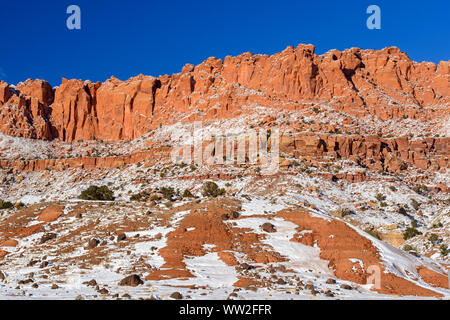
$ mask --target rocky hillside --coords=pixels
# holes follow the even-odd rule
[[[382,299],[387,297],[448,299],[450,295],[447,274],[450,264],[450,200],[449,196],[450,86],[449,60],[439,64],[414,62],[396,47],[378,51],[353,48],[342,52],[333,50],[318,57],[312,45],[299,45],[270,56],[246,53],[236,57],[210,58],[198,66],[186,65],[179,74],[152,77],[140,75],[123,82],[113,77],[104,83],[63,79],[61,86],[53,88],[44,80],[28,80],[15,86],[0,81],[0,298],[207,299]],[[251,161],[251,141],[244,135],[253,130],[268,132],[267,143],[271,150],[278,144],[277,171],[267,175],[261,160]],[[221,137],[245,137],[244,163],[226,163],[220,145],[214,144]],[[217,161],[174,162],[174,157],[185,147]],[[201,138],[200,147],[192,144]]]

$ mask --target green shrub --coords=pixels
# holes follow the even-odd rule
[[[378,231],[375,231],[377,230],[367,228],[366,230],[365,228],[365,232],[378,239],[379,240],[381,240],[381,237]]]
[[[22,202],[20,202],[15,205],[17,209],[18,208],[22,208],[26,205]]]
[[[408,244],[407,244],[403,246],[403,250],[408,252],[411,251],[416,251],[416,249],[412,246]]]
[[[150,197],[150,201],[155,201],[155,202],[160,200],[161,199],[157,196],[159,195],[153,195]]]
[[[386,196],[382,195],[384,194],[379,193],[376,195],[376,199],[380,202],[384,201],[385,199],[386,201]]]
[[[115,197],[113,195],[113,191],[112,191],[106,186],[100,186],[102,187],[94,186],[90,186],[89,188],[81,192],[79,198],[83,200],[89,200],[110,201],[114,201]]]
[[[160,192],[166,199],[171,200],[172,196],[176,195],[175,194],[175,191],[173,187],[162,187],[161,189],[160,187]]]
[[[144,201],[148,199],[150,195],[145,191],[135,194],[133,194],[130,198],[131,201]]]
[[[411,204],[413,208],[413,209],[417,211],[419,209],[420,205],[421,204],[414,199],[411,199]]]
[[[407,240],[414,237],[418,235],[419,235],[423,234],[415,228],[413,227],[409,227],[404,231],[403,235],[403,239],[406,240]]]
[[[342,217],[343,217],[347,216],[351,214],[351,210],[347,208],[343,208],[342,211]]]
[[[431,234],[428,240],[432,243],[434,244],[435,243],[438,241],[439,241],[439,239],[438,235],[433,233],[434,234]]]
[[[203,186],[203,196],[208,197],[217,197],[225,194],[225,189],[221,188],[219,188],[217,184],[215,182],[209,181],[207,182],[205,182]]]
[[[184,198],[190,198],[194,197],[190,190],[189,189],[185,189],[182,196]]]
[[[446,244],[442,244],[440,247],[440,251],[442,256],[447,256],[450,250],[448,249],[448,245]]]
[[[438,223],[434,223],[432,226],[433,229],[440,228],[444,227],[443,226],[443,224],[439,221]]]
[[[12,208],[14,206],[11,202],[0,200],[0,208],[1,210],[6,209]]]

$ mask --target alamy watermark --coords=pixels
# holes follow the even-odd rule
[[[247,164],[259,166],[261,175],[272,175],[277,173],[279,169],[279,143],[280,133],[278,129],[274,130],[255,130],[251,129],[237,133],[222,131],[214,135],[206,133],[202,128],[202,122],[195,122],[193,130],[189,135],[183,137],[184,141],[179,145],[174,147],[171,153],[171,159],[175,164],[179,164],[183,163],[187,164],[210,165],[240,165]]]
[[[69,30],[80,30],[81,28],[81,10],[79,6],[75,5],[71,5],[67,7],[66,13],[70,15],[67,19],[66,21],[66,25]]]
[[[368,18],[366,22],[366,24],[367,28],[371,30],[376,29],[381,29],[381,10],[379,6],[375,5],[371,5],[367,8],[366,12],[367,14],[371,14]]]

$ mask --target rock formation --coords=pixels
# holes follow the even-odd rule
[[[180,73],[171,76],[165,75],[157,78],[140,75],[125,81],[112,77],[104,83],[63,79],[61,86],[53,88],[44,80],[29,80],[14,87],[0,80],[0,132],[12,136],[51,140],[58,139],[67,142],[98,139],[108,141],[136,138],[162,124],[170,124],[180,121],[189,122],[197,119],[220,118],[232,118],[248,111],[244,107],[254,105],[292,110],[300,110],[316,104],[326,104],[337,110],[356,117],[372,114],[383,120],[405,118],[427,120],[448,115],[448,105],[450,101],[450,61],[442,61],[437,65],[427,62],[419,63],[412,61],[405,53],[394,47],[377,51],[354,48],[343,51],[332,50],[320,56],[315,55],[313,45],[300,45],[296,48],[290,47],[272,56],[247,53],[223,59],[210,58],[196,66],[186,64]]]

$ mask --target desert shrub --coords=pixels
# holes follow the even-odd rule
[[[442,256],[447,256],[450,250],[448,249],[448,245],[446,244],[442,244],[440,247],[440,251]]]
[[[16,208],[22,208],[26,205],[22,202],[18,202],[20,203],[16,203],[15,207],[16,205]]]
[[[150,197],[149,193],[145,191],[139,193],[131,195],[130,200],[133,201],[144,201]]]
[[[386,196],[382,195],[384,194],[379,193],[376,195],[376,199],[380,202],[384,201],[385,199],[386,201]]]
[[[342,217],[344,217],[351,214],[351,210],[347,208],[343,208],[342,211]]]
[[[252,200],[250,196],[246,194],[242,194],[242,197],[249,201],[251,201]]]
[[[160,197],[157,195],[153,195],[150,197],[150,201],[156,201],[160,200]]]
[[[175,195],[175,191],[173,187],[162,187],[161,189],[160,187],[160,192],[164,197],[165,198],[169,200]]]
[[[443,224],[439,221],[438,223],[434,223],[432,226],[433,229],[439,228],[443,227]]]
[[[408,252],[411,251],[416,251],[414,247],[408,244],[407,244],[403,246],[403,250]]]
[[[428,240],[432,243],[434,244],[435,243],[439,241],[439,239],[438,235],[433,233],[434,234],[431,234]]]
[[[79,198],[83,200],[90,200],[109,201],[114,201],[115,197],[113,195],[113,191],[112,191],[106,186],[90,186],[89,188],[81,192]]]
[[[194,197],[190,190],[189,189],[185,189],[182,196],[184,197],[182,198],[190,198]]]
[[[203,196],[208,197],[215,197],[220,196],[225,194],[225,189],[221,188],[219,188],[217,184],[215,182],[209,181],[207,182],[205,182],[203,186]]]
[[[12,208],[14,206],[11,202],[0,200],[0,210]]]
[[[409,227],[404,231],[403,235],[403,239],[406,240],[407,240],[414,237],[418,235],[419,235],[423,234],[415,228],[413,227]]]
[[[389,189],[394,192],[398,191],[396,190],[398,189],[394,186],[389,186]]]
[[[382,207],[386,207],[389,205],[385,202],[380,202],[380,206]]]
[[[421,204],[414,199],[411,199],[411,205],[413,208],[413,209],[417,211],[419,209],[420,205]]]
[[[378,239],[379,240],[381,240],[381,236],[380,236],[379,232],[373,229],[368,228],[364,230],[366,231],[365,232]]]

